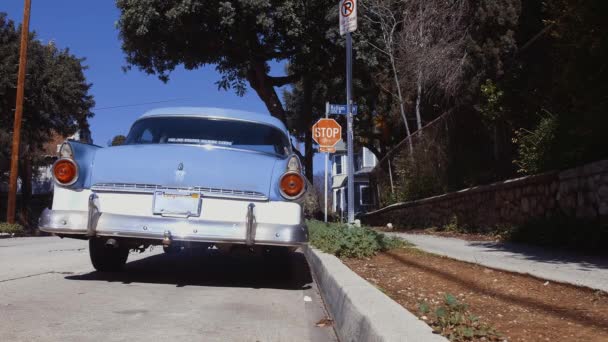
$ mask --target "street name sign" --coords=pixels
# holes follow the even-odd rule
[[[347,115],[348,113],[348,106],[344,104],[345,105],[339,104],[328,104],[327,107],[327,113],[331,115]],[[355,115],[357,114],[357,105],[351,105],[352,110],[352,114]]]
[[[339,11],[340,13],[339,18],[340,34],[344,35],[347,33],[354,32],[357,28],[357,0],[341,0],[339,3]]]
[[[324,153],[334,153],[336,152],[336,148],[334,147],[319,147],[319,152]]]
[[[318,143],[320,148],[328,149],[334,146],[337,142],[341,140],[342,130],[341,132],[341,127],[335,120],[331,119],[321,119],[313,125],[312,129],[313,137],[314,141]]]

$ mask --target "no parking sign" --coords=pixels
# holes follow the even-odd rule
[[[340,34],[343,35],[350,32],[354,32],[357,28],[357,0],[341,0],[339,3],[339,9],[340,13],[339,17],[340,29]]]

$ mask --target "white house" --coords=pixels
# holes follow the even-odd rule
[[[367,212],[372,205],[369,186],[369,174],[377,163],[377,157],[368,149],[363,147],[356,150],[354,157],[355,176],[354,181],[354,187],[355,191],[354,198],[355,201],[354,206],[355,214]],[[332,211],[344,217],[347,210],[347,162],[346,147],[344,142],[340,141],[336,146],[336,153],[332,155],[332,169],[331,173],[332,179],[332,188],[333,202]]]

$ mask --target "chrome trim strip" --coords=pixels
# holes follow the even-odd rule
[[[203,187],[198,186],[190,187],[172,187],[150,184],[115,183],[97,183],[92,186],[91,190],[99,192],[116,192],[139,193],[153,193],[157,191],[181,191],[198,192],[205,197],[210,197],[236,199],[244,199],[262,201],[267,201],[268,197],[264,194],[256,191],[238,190]]]
[[[87,228],[87,237],[94,237],[96,233],[96,229],[101,213],[99,209],[99,201],[98,196],[93,192],[89,197],[88,205]]]
[[[255,224],[256,226],[254,211],[255,206],[252,202],[248,206],[247,210],[246,223],[247,227],[246,232],[246,244],[251,247],[254,243],[256,230],[255,232]]]
[[[228,222],[177,218],[147,217],[99,213],[95,232],[95,236],[134,238],[154,240],[160,245],[166,231],[170,232],[173,241],[185,241],[219,243],[247,244],[247,227],[246,222]],[[252,236],[254,245],[299,246],[308,242],[308,232],[305,224],[289,225],[260,223],[254,221]],[[84,211],[66,211],[45,209],[39,220],[39,228],[43,231],[57,234],[76,235],[87,236],[88,213]]]

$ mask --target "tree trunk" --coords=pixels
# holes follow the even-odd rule
[[[312,129],[312,82],[308,74],[303,77],[303,93],[304,98],[302,112],[304,120],[305,134],[305,146],[304,165],[306,178],[313,184],[313,161],[314,153],[313,148]]]
[[[285,123],[286,117],[283,106],[276,92],[273,84],[266,72],[266,66],[264,62],[257,62],[247,71],[247,79],[250,85],[256,92],[258,96],[265,104],[270,114]]]
[[[416,109],[417,129],[420,130],[422,129],[421,116],[421,112],[420,108],[422,92],[422,71],[419,71],[417,82],[417,90]]]
[[[394,58],[392,54],[390,54],[390,59],[395,83],[398,93],[398,97],[400,108],[400,112],[405,125],[406,133],[406,139],[408,139],[408,142],[410,153],[411,158],[413,158],[413,145],[411,139],[411,133],[407,119],[405,111],[403,98],[400,85],[396,67],[395,64]]]

